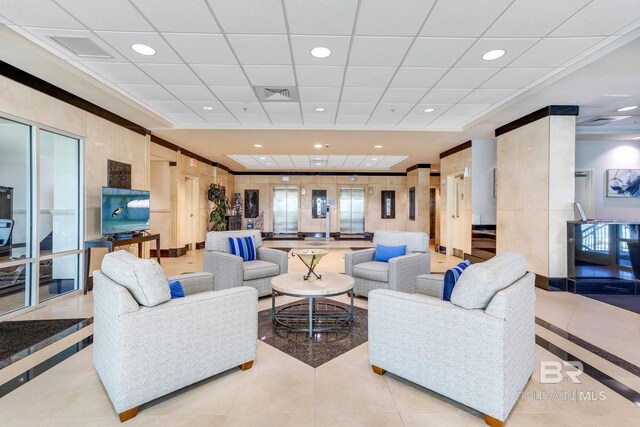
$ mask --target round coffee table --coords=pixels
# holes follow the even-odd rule
[[[334,273],[321,273],[320,278],[309,278],[305,280],[302,274],[298,272],[280,275],[273,278],[271,282],[272,286],[272,322],[292,330],[309,332],[309,337],[313,337],[313,333],[335,329],[347,324],[353,322],[355,314],[353,292],[354,282],[353,278],[344,274]],[[276,293],[290,296],[307,298],[309,302],[290,304],[276,311],[275,300]],[[351,292],[350,309],[332,302],[318,302],[316,298],[335,296]]]

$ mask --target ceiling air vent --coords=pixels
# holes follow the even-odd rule
[[[594,127],[599,126],[603,126],[622,119],[628,118],[630,116],[605,116],[601,117],[591,118],[578,123],[577,122],[577,126],[590,126]]]
[[[298,89],[295,87],[283,87],[261,86],[255,86],[253,89],[259,101],[264,102],[298,102],[299,98]]]
[[[95,58],[113,58],[110,54],[90,39],[86,37],[58,36],[51,36],[50,38],[57,43],[70,51],[78,57]]]

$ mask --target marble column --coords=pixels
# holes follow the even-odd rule
[[[567,221],[574,219],[575,123],[578,106],[548,106],[496,130],[497,144],[497,252],[516,252],[522,254],[527,261],[529,270],[536,273],[536,286],[548,289],[549,285],[562,288],[566,287],[567,267]]]

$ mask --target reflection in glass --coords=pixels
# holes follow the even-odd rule
[[[41,261],[39,265],[39,301],[41,302],[72,291],[78,289],[77,277],[78,279],[78,254],[67,255],[69,256],[58,257],[45,261]]]
[[[326,190],[312,190],[312,204],[311,208],[312,214],[312,218],[317,219],[326,218],[326,211],[327,201]]]

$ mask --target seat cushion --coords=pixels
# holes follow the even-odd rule
[[[526,274],[527,267],[524,259],[521,255],[514,253],[502,253],[487,261],[469,266],[460,277],[453,290],[451,297],[451,303],[466,309],[485,309],[493,297],[501,290],[506,288]]]
[[[122,250],[118,250],[105,255],[102,262],[101,269],[105,275],[128,290],[139,305],[151,307],[162,303],[171,300],[171,294],[168,282],[160,265],[153,259],[141,259],[126,251]]]
[[[275,276],[280,274],[280,269],[278,265],[274,263],[269,262],[260,260],[249,261],[243,262],[243,277],[245,281],[264,278],[267,277]]]
[[[372,261],[356,264],[353,268],[353,276],[368,280],[376,281],[381,282],[388,282],[389,270],[389,265],[387,262]]]

